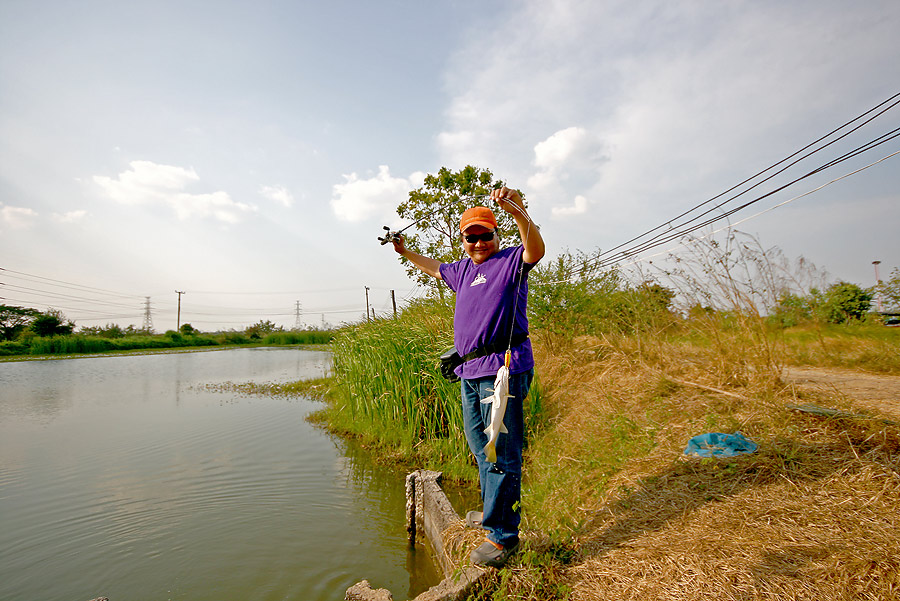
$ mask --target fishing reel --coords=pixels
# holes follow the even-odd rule
[[[388,226],[383,226],[383,229],[386,230],[384,237],[379,237],[377,238],[382,246],[390,242],[401,239],[399,232],[393,231],[392,232]]]

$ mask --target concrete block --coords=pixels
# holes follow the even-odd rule
[[[406,484],[407,501],[406,506],[407,528],[410,543],[414,544],[417,536],[423,535],[445,577],[441,582],[416,597],[413,601],[460,601],[465,599],[472,586],[485,574],[484,570],[470,566],[460,566],[456,564],[445,547],[444,532],[462,520],[456,513],[440,485],[441,473],[427,470],[418,470],[407,475]],[[351,591],[356,589],[362,593],[371,590],[367,581],[362,581],[347,591],[347,601],[382,601],[379,597],[350,597]]]

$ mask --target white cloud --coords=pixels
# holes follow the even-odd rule
[[[197,194],[183,191],[189,184],[199,182],[199,177],[194,170],[175,166],[157,164],[149,161],[133,161],[129,163],[130,170],[120,173],[116,179],[103,176],[94,176],[93,180],[111,199],[124,204],[163,204],[171,207],[179,219],[184,220],[196,217],[210,217],[226,223],[237,223],[248,213],[255,211],[257,207],[235,201],[224,191]]]
[[[60,223],[72,223],[80,221],[87,215],[87,210],[74,210],[63,213],[53,213],[51,218]]]
[[[601,144],[584,127],[569,127],[558,131],[534,146],[534,164],[538,171],[527,177],[528,190],[550,203],[557,200],[575,196],[575,206],[551,206],[551,212],[554,218],[585,214],[588,209],[588,203],[583,193],[595,184],[605,157],[600,150]]]
[[[559,219],[581,215],[577,245],[604,244],[627,231],[637,233],[712,196],[784,156],[884,98],[884,80],[871,73],[899,73],[888,49],[893,47],[900,4],[885,1],[869,3],[848,11],[841,2],[745,3],[648,2],[553,0],[551,11],[544,0],[525,0],[503,17],[506,31],[515,32],[512,44],[508,36],[472,36],[451,61],[445,84],[451,96],[437,144],[442,164],[476,162],[512,183],[523,182],[538,219],[543,208]]]
[[[534,148],[535,158],[534,163],[538,168],[552,171],[562,168],[586,137],[588,132],[582,127],[569,127],[555,133],[545,140],[537,144]]]
[[[551,211],[553,218],[559,218],[580,215],[586,213],[588,209],[588,200],[583,196],[579,195],[575,197],[573,205],[568,207],[553,207]]]
[[[280,204],[288,208],[293,206],[295,199],[289,190],[282,186],[261,186],[259,193],[264,197]]]
[[[14,229],[24,229],[30,227],[34,222],[38,216],[37,212],[29,208],[23,207],[17,207],[4,205],[0,207],[0,223]]]
[[[408,178],[401,178],[390,176],[389,166],[381,165],[377,174],[362,180],[355,172],[344,176],[346,182],[334,185],[331,203],[334,214],[341,220],[355,222],[377,217],[387,219],[391,217],[399,203],[405,200],[410,190],[415,187],[413,182],[421,182],[425,176],[417,171]]]

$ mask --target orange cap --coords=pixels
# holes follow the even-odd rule
[[[497,223],[494,214],[489,208],[482,206],[476,206],[466,210],[461,217],[460,226],[460,231],[463,232],[469,227],[475,225],[479,225],[492,230],[497,229]]]

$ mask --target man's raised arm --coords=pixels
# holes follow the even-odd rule
[[[405,248],[405,242],[402,236],[398,236],[391,239],[396,252],[414,264],[418,268],[425,273],[438,279],[442,279],[439,270],[441,262],[435,259],[423,256],[410,250]]]

